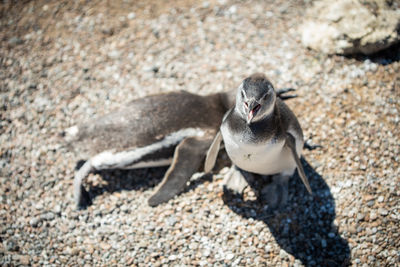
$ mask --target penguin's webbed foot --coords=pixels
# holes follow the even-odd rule
[[[289,178],[278,175],[273,177],[273,181],[262,188],[259,194],[259,197],[261,202],[265,202],[271,209],[276,209],[284,207],[286,205],[288,198],[288,179]]]
[[[225,175],[224,184],[224,189],[232,192],[238,195],[242,195],[242,194],[244,190],[248,185],[248,184],[246,180],[243,176],[239,169],[236,168],[238,167],[232,166],[228,173]]]

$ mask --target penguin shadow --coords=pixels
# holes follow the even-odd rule
[[[302,158],[301,160],[305,171],[313,191],[313,195],[310,196],[297,173],[289,180],[289,196],[285,207],[278,210],[270,210],[266,204],[256,200],[244,200],[242,196],[238,196],[225,188],[223,198],[225,204],[234,212],[246,218],[252,218],[264,222],[274,237],[280,248],[284,250],[299,260],[306,266],[350,266],[350,251],[348,242],[339,235],[338,230],[333,223],[335,216],[335,202],[328,186],[323,179],[313,168],[307,161]]]
[[[88,177],[85,182],[84,186],[88,194],[89,199],[89,203],[83,208],[87,208],[88,206],[92,205],[93,201],[97,196],[105,194],[112,194],[116,192],[120,192],[124,190],[129,191],[145,191],[155,187],[160,184],[164,176],[168,169],[168,166],[164,167],[141,168],[137,169],[110,169],[93,172],[94,176]],[[177,195],[183,194],[194,189],[201,184],[207,181],[212,181],[212,175],[208,174],[203,175],[197,175],[195,179],[191,179],[183,192]],[[77,170],[83,165],[84,161],[79,161],[76,166]]]

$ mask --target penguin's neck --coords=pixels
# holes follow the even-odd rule
[[[278,110],[275,107],[272,112],[265,116],[261,119],[253,122],[249,124],[247,124],[245,119],[242,118],[245,126],[245,132],[247,136],[251,139],[256,138],[257,140],[262,139],[268,139],[272,138],[282,132],[282,127],[279,118]]]

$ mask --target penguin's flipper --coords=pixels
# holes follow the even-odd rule
[[[309,193],[310,194],[312,195],[312,191],[307,177],[306,176],[300,160],[297,154],[296,149],[295,140],[294,136],[287,132],[285,146],[287,146],[291,151],[293,156],[296,163],[298,172],[301,179]]]
[[[204,159],[204,156],[212,140],[211,138],[205,137],[202,138],[198,137],[187,137],[176,147],[172,162],[156,192],[151,196],[147,203],[151,206],[156,206],[169,200],[183,191],[185,188],[192,175],[199,170]]]
[[[290,95],[286,95],[286,93],[296,91],[296,89],[292,88],[280,88],[282,89],[277,89],[276,92],[277,97],[278,97],[283,100],[294,98],[298,97],[297,96],[296,94]]]
[[[207,173],[211,171],[215,165],[219,150],[220,150],[220,145],[222,140],[222,136],[220,131],[219,130],[213,141],[210,147],[207,152],[205,162],[204,168],[204,172]]]

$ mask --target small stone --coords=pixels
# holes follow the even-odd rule
[[[168,258],[168,260],[173,261],[174,261],[178,258],[177,257],[176,255],[170,255]]]
[[[168,225],[173,226],[177,223],[177,221],[176,217],[172,215],[172,216],[167,219],[167,221]]]
[[[121,211],[126,212],[130,211],[129,210],[129,205],[123,205],[120,207]]]
[[[28,255],[20,255],[19,260],[21,265],[29,265],[30,263],[30,256]]]
[[[9,44],[13,46],[23,44],[23,40],[18,37],[11,37],[8,42]]]
[[[379,214],[382,214],[380,215],[384,216],[388,215],[388,211],[387,210],[383,208],[379,208],[378,210]]]
[[[54,213],[50,212],[48,212],[46,213],[41,215],[41,219],[44,220],[50,221],[54,219],[55,217]]]
[[[110,27],[105,27],[101,29],[101,31],[104,35],[108,35],[110,36],[114,34],[114,29]]]
[[[233,259],[235,255],[232,253],[228,253],[225,257],[225,259],[229,261]]]
[[[37,227],[40,222],[40,219],[36,217],[34,218],[32,218],[29,222],[29,224],[33,227]]]
[[[136,18],[136,14],[134,12],[130,12],[127,16],[128,19],[131,20],[135,19]]]
[[[365,218],[365,214],[361,213],[360,212],[357,216],[357,221],[361,221]]]
[[[59,205],[57,205],[53,208],[53,212],[58,215],[61,215],[61,206]]]
[[[38,203],[35,205],[35,209],[38,210],[42,210],[44,208],[42,203]],[[36,101],[38,98],[35,100]]]
[[[372,221],[373,221],[377,219],[377,213],[375,211],[371,211],[370,214],[369,218],[371,222]]]
[[[101,244],[100,242],[100,247],[104,250],[106,251],[110,249],[111,247],[111,245],[107,243],[103,242]]]
[[[358,233],[357,232],[357,230],[355,226],[353,225],[352,225],[348,227],[348,232],[352,234]]]
[[[67,247],[64,251],[65,254],[75,256],[79,254],[79,250],[78,249],[74,247],[75,248]]]
[[[235,14],[237,12],[237,8],[236,5],[234,5],[229,8],[229,13],[231,14]]]
[[[384,196],[379,196],[377,200],[379,203],[383,202],[384,200]]]
[[[280,248],[280,252],[279,255],[281,259],[284,259],[288,257],[289,255],[285,250],[281,249]]]
[[[3,244],[5,245],[5,249],[8,251],[18,251],[19,249],[19,247],[16,241],[12,240],[6,240]]]
[[[108,57],[112,59],[118,59],[120,57],[121,53],[117,50],[112,50],[112,51],[108,53]]]
[[[209,257],[211,253],[212,252],[208,249],[204,249],[202,255],[205,257]]]

